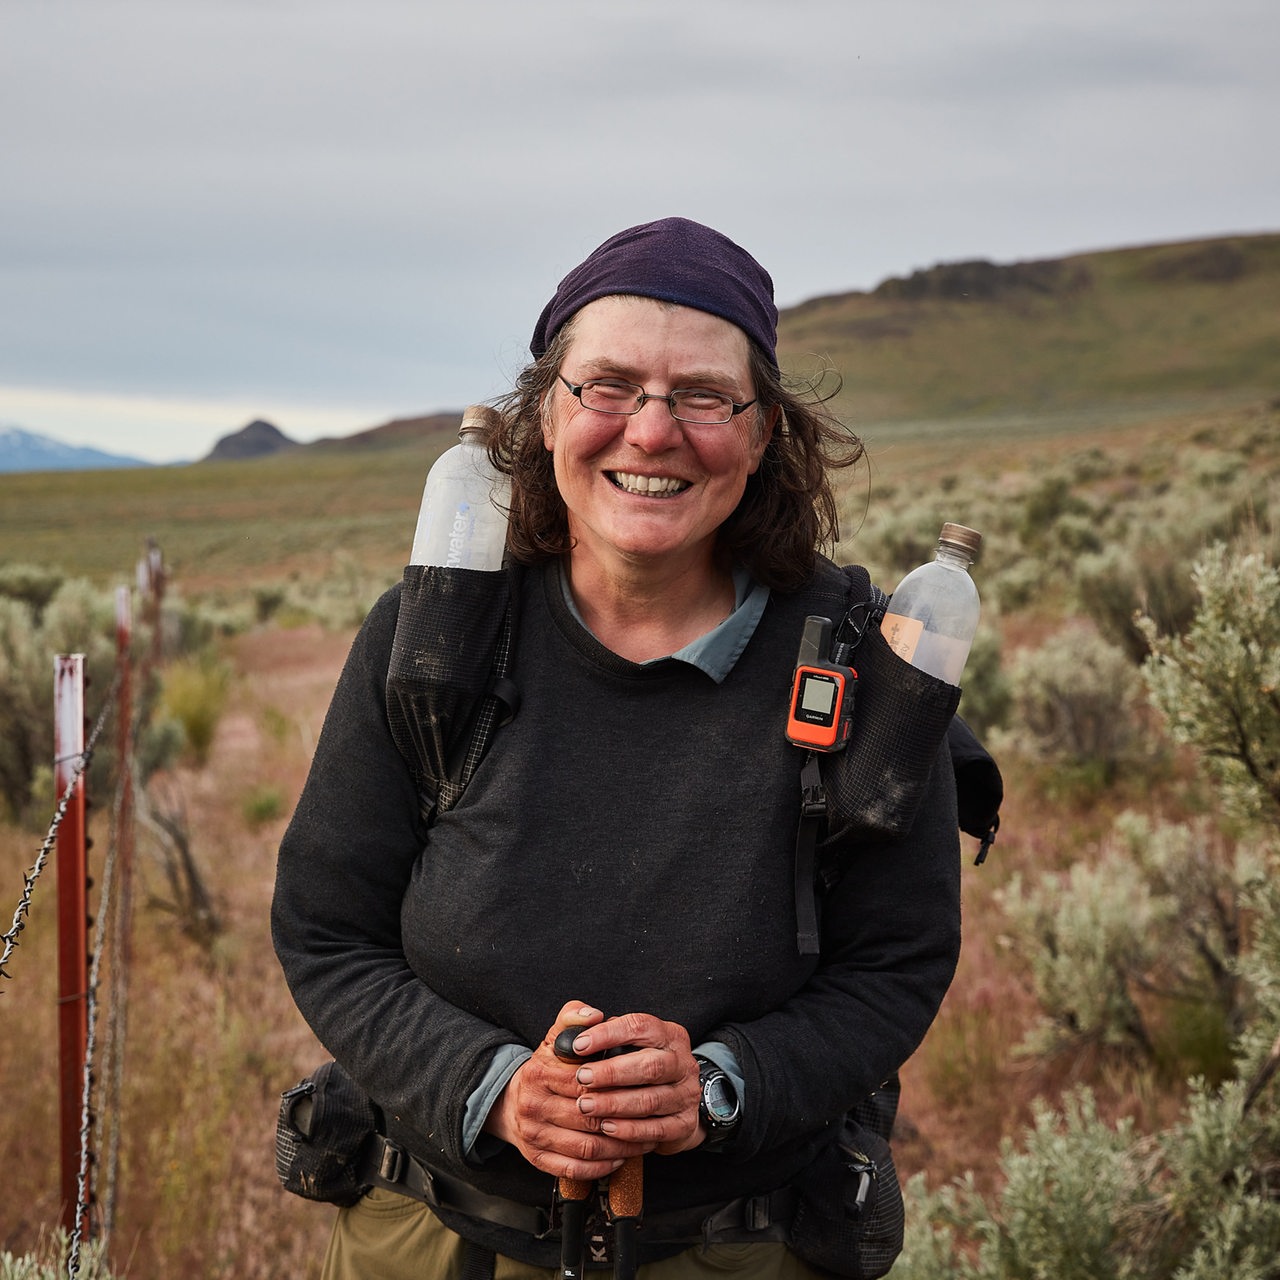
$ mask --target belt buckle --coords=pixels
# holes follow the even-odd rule
[[[403,1149],[384,1137],[378,1167],[378,1177],[394,1183],[399,1182],[404,1172],[405,1164],[405,1153]]]
[[[743,1221],[746,1229],[750,1231],[762,1231],[771,1225],[772,1217],[770,1210],[770,1199],[768,1195],[749,1197],[744,1207]]]

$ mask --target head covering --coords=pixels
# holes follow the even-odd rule
[[[688,219],[672,217],[631,227],[612,236],[565,276],[537,322],[530,346],[535,359],[541,356],[564,323],[586,304],[608,295],[629,294],[652,298],[702,310],[734,323],[761,349],[776,369],[776,312],[771,277],[750,254],[721,233]]]

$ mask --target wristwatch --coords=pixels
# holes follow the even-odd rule
[[[724,1070],[708,1059],[698,1057],[701,1093],[699,1105],[699,1117],[708,1134],[705,1146],[713,1147],[728,1140],[741,1118],[741,1101],[731,1078]]]

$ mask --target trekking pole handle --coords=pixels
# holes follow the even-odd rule
[[[558,1033],[553,1043],[553,1052],[563,1063],[576,1064],[599,1060],[632,1051],[632,1046],[622,1046],[584,1057],[574,1052],[573,1045],[578,1036],[590,1028],[580,1025],[571,1025]],[[632,1157],[610,1179],[611,1188],[616,1180],[619,1192],[625,1186],[629,1192],[620,1196],[627,1207],[620,1216],[630,1217],[639,1215],[639,1173],[640,1157]],[[590,1189],[589,1184],[573,1179],[561,1178],[562,1196],[567,1199],[585,1199]],[[581,1188],[580,1193],[575,1195],[562,1189],[567,1182],[576,1190]]]
[[[562,1238],[560,1280],[585,1280],[586,1252],[585,1232],[587,1205],[594,1183],[562,1175],[558,1180],[558,1191],[562,1206],[561,1234]],[[571,1026],[560,1032],[553,1043],[553,1052],[558,1059],[568,1064],[584,1061],[573,1052],[572,1043],[585,1028],[581,1026]]]
[[[643,1207],[643,1169],[642,1156],[629,1157],[608,1179],[608,1204],[615,1231],[615,1280],[632,1280],[636,1273],[635,1232]],[[583,1058],[574,1051],[573,1043],[587,1027],[576,1025],[565,1028],[557,1035],[553,1044],[553,1053],[568,1064],[601,1059],[632,1051],[630,1046],[619,1047]],[[562,1195],[566,1198],[563,1186],[566,1180],[562,1179]]]

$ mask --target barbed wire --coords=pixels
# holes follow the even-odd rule
[[[100,1239],[107,1248],[115,1228],[120,1148],[123,1127],[122,1108],[125,1051],[127,1040],[129,982],[131,963],[132,872],[130,866],[133,793],[136,788],[134,751],[142,715],[138,706],[123,734],[120,766],[113,801],[110,840],[121,842],[118,884],[113,896],[114,907],[109,948],[112,959],[107,1021],[102,1055],[101,1088],[93,1150],[97,1151],[102,1189],[100,1196]]]
[[[54,845],[59,827],[64,819],[77,784],[89,767],[99,735],[114,704],[120,685],[120,673],[117,671],[86,745],[78,755],[78,762],[69,781],[58,802],[46,837],[30,870],[24,874],[24,886],[14,913],[11,928],[3,935],[4,949],[0,956],[0,979],[13,980],[5,968],[19,942],[21,934],[26,925],[35,886],[46,865],[48,856]]]
[[[112,837],[104,860],[98,910],[96,918],[86,996],[87,1026],[82,1080],[79,1137],[80,1143],[75,1220],[70,1237],[68,1257],[68,1277],[72,1280],[78,1275],[80,1248],[88,1206],[88,1186],[91,1145],[93,1068],[97,1045],[98,993],[102,958],[105,951],[106,931],[114,900],[113,892],[119,841]]]

